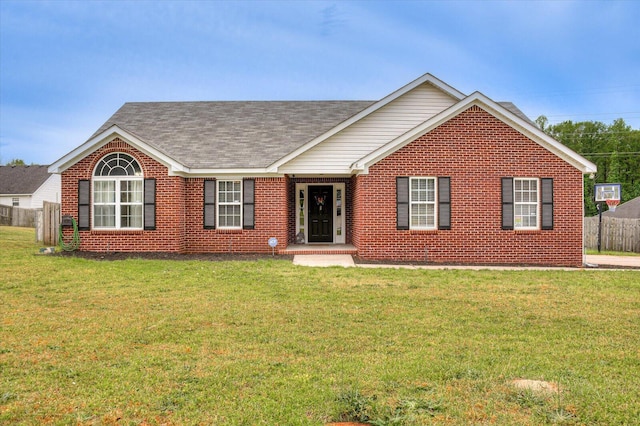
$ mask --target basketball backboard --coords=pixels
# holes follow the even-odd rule
[[[621,194],[621,184],[616,184],[604,183],[602,184],[595,184],[594,191],[594,198],[596,203],[601,202],[605,202],[609,200],[615,200],[619,201]]]

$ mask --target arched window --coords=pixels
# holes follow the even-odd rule
[[[142,170],[138,162],[130,155],[123,153],[111,153],[102,158],[98,163],[94,171],[93,184],[93,227],[105,229],[143,229],[143,179]]]

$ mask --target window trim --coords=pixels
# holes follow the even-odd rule
[[[409,229],[412,230],[438,230],[438,178],[434,176],[409,176]],[[412,182],[417,180],[424,180],[428,182],[430,179],[433,183],[434,193],[433,201],[413,201],[412,196]],[[412,223],[414,205],[433,205],[433,226],[414,226]]]
[[[122,152],[111,152],[101,157],[94,167],[91,186],[91,228],[97,230],[125,230],[138,231],[144,229],[145,189],[144,178],[140,164],[136,158],[129,154]],[[113,154],[124,155],[130,158],[137,166],[140,170],[140,175],[121,175],[107,176],[96,175],[100,166],[105,158]],[[122,206],[140,206],[140,215],[141,225],[134,227],[122,227]],[[122,182],[141,182],[140,202],[121,202],[122,189]],[[115,217],[114,226],[100,226],[96,225],[96,206],[108,206],[113,204]],[[95,194],[96,190],[96,184],[99,182],[114,182],[114,202],[109,202],[97,203]],[[100,170],[104,169],[101,166]]]
[[[540,230],[541,218],[541,193],[540,178],[534,177],[513,177],[513,229],[517,231]],[[517,201],[516,194],[516,189],[517,185],[516,182],[522,182],[525,181],[536,181],[536,202],[529,201],[525,202],[521,201]],[[523,214],[519,215],[516,213],[518,205],[522,205],[535,206],[536,218],[536,222],[535,226],[526,226],[517,224],[517,216],[525,217]]]
[[[222,230],[243,230],[243,179],[226,179],[224,180],[216,179],[216,216],[215,214],[216,222],[216,228]],[[239,206],[239,226],[223,226],[220,224],[221,206]],[[229,201],[221,202],[220,189],[221,183],[226,183],[228,182],[239,183],[239,194],[238,201],[228,202]]]

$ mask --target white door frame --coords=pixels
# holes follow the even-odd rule
[[[295,221],[296,225],[295,232],[296,235],[295,244],[308,244],[308,186],[333,186],[333,240],[332,244],[345,244],[346,232],[346,200],[345,183],[341,182],[328,183],[322,182],[315,183],[312,182],[308,183],[295,183]]]

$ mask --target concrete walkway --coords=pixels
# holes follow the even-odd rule
[[[406,265],[384,264],[355,264],[351,255],[325,254],[321,255],[295,255],[293,261],[294,265],[317,267],[328,267],[335,266],[350,267],[373,268],[436,269],[456,269],[479,270],[579,270],[584,268],[547,267],[529,266],[502,266],[480,265]],[[608,268],[616,267],[625,268],[640,268],[640,256],[620,256],[598,255],[587,255],[586,260],[589,267],[596,268],[600,266]]]
[[[587,264],[592,265],[600,265],[609,267],[614,266],[640,268],[640,256],[622,256],[600,255],[587,255],[586,260]]]

